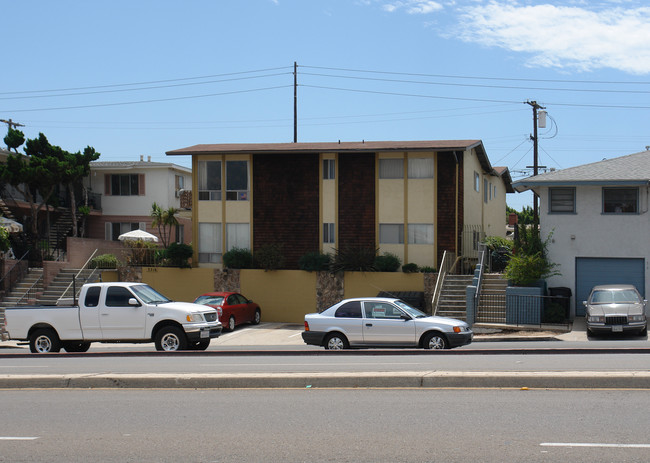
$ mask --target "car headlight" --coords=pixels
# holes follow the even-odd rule
[[[640,322],[645,321],[646,318],[645,315],[631,315],[628,317],[628,321],[631,322]]]
[[[599,315],[595,316],[588,316],[588,322],[595,323],[604,323],[605,319],[606,318],[602,315]]]
[[[186,316],[187,321],[190,322],[201,322],[203,321],[203,317],[202,314],[198,313],[191,313]]]

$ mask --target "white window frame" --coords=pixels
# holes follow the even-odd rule
[[[336,174],[335,159],[323,159],[323,179],[326,180],[333,180],[336,178]]]
[[[222,262],[222,230],[221,223],[201,222],[198,225],[198,257],[199,263],[208,263],[217,264]]]
[[[404,224],[400,223],[379,223],[379,240],[380,244],[404,244]]]
[[[218,164],[218,169],[216,169],[219,175],[221,188],[223,188],[222,170],[221,161],[219,160],[198,161],[198,201],[220,201],[222,198],[222,189],[214,190],[207,189],[208,174],[207,163],[214,163]]]
[[[250,223],[226,223],[226,251],[229,251],[234,248],[246,249],[250,249]]]
[[[434,244],[434,228],[433,224],[409,223],[408,226],[408,244],[423,244],[430,245]]]
[[[576,189],[573,187],[549,187],[549,214],[574,214],[576,211]],[[556,197],[554,199],[554,193]],[[560,198],[559,195],[563,195]],[[569,195],[571,196],[569,200]],[[567,207],[570,206],[570,209]]]
[[[226,194],[226,201],[249,201],[250,175],[250,164],[248,160],[226,160],[226,176],[225,180]],[[246,163],[246,189],[231,189],[228,173],[229,173],[229,167],[234,165],[236,163]]]
[[[380,158],[379,161],[379,179],[404,179],[404,162],[403,158]]]
[[[480,192],[480,176],[475,170],[474,175],[474,189],[476,192]]]
[[[335,224],[333,223],[323,223],[323,243],[330,244],[334,244],[335,242]]]
[[[424,158],[408,158],[408,179],[430,179],[434,178],[434,159],[431,157]]]

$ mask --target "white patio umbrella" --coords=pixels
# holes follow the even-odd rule
[[[10,233],[18,233],[23,231],[23,225],[15,221],[5,217],[0,217],[0,227],[6,228]]]
[[[154,235],[143,230],[133,230],[129,232],[122,234],[118,236],[118,240],[123,241],[137,241],[139,240],[153,242],[158,242],[158,237]]]

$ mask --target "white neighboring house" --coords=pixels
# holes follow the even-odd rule
[[[650,150],[638,153],[547,173],[514,182],[513,186],[516,191],[532,190],[540,196],[539,216],[542,239],[546,239],[552,232],[548,248],[548,256],[551,262],[559,264],[561,275],[547,279],[548,286],[570,287],[574,299],[571,316],[584,316],[585,310],[582,304],[592,287],[599,284],[634,284],[645,299],[650,289],[650,273],[648,269],[650,257],[650,222],[649,205],[650,183]]]
[[[90,166],[90,175],[84,181],[96,202],[95,207],[101,210],[100,214],[91,212],[88,228],[88,237],[115,241],[120,234],[136,229],[145,230],[158,236],[158,229],[151,226],[152,220],[151,213],[153,202],[157,203],[163,210],[173,207],[179,209],[177,216],[179,226],[172,236],[172,241],[187,243],[191,242],[192,231],[191,226],[191,212],[181,207],[181,196],[184,191],[191,191],[192,185],[191,169],[170,163],[151,162],[149,156],[146,162],[141,155],[140,161],[132,162],[92,162]]]

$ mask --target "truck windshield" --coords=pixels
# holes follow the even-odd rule
[[[148,285],[134,285],[131,289],[142,301],[148,304],[162,303],[171,302],[171,300],[164,296]]]

